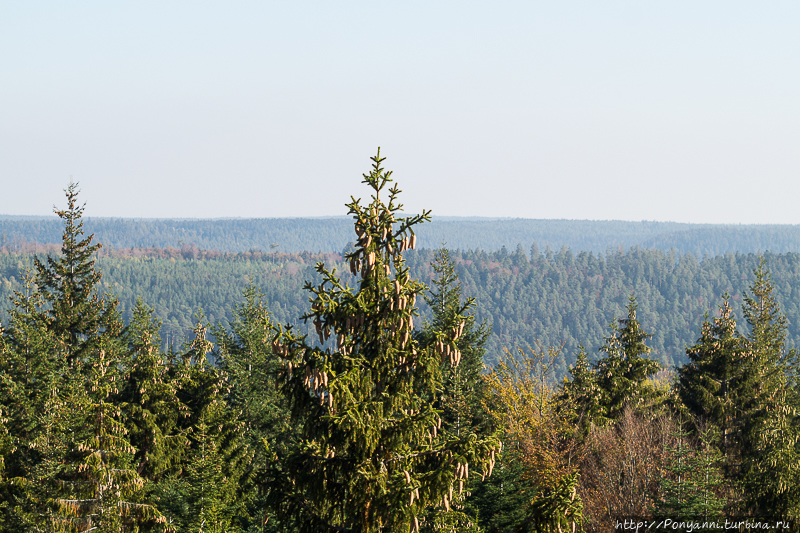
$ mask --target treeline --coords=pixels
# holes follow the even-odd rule
[[[597,254],[635,247],[668,251],[673,248],[679,254],[692,253],[696,257],[715,256],[731,252],[754,253],[770,251],[775,253],[800,252],[800,225],[723,225],[650,222],[465,218],[441,217],[419,229],[419,249],[436,249],[444,242],[452,249],[498,251],[504,246],[512,251],[521,243],[526,250],[534,241],[543,250],[549,247],[555,251],[565,247]],[[318,218],[186,220],[182,219],[126,219],[92,218],[86,220],[86,228],[110,249],[151,248],[171,248],[183,251],[211,250],[236,253],[249,251],[299,253],[304,251],[340,253],[352,242],[351,221],[345,217]],[[29,243],[58,244],[60,237],[60,228],[58,219],[42,217],[0,217],[0,247],[13,252],[22,252]]]
[[[450,251],[466,295],[476,298],[476,319],[491,326],[493,334],[487,342],[487,364],[498,360],[505,348],[536,346],[537,341],[548,346],[563,346],[564,358],[556,372],[563,377],[582,343],[594,360],[613,319],[624,314],[629,295],[635,294],[639,302],[638,316],[644,328],[655,336],[650,340],[654,358],[667,368],[686,363],[685,347],[692,344],[698,335],[694,328],[706,312],[712,312],[722,295],[729,292],[733,303],[738,303],[753,278],[752,272],[759,260],[755,254],[727,254],[697,261],[691,254],[636,249],[604,255],[562,249],[557,253],[533,247],[528,253],[519,248],[512,252]],[[119,298],[123,320],[130,321],[137,298],[142,298],[163,324],[161,334],[165,346],[179,346],[195,326],[195,314],[202,310],[211,324],[235,319],[233,312],[244,288],[251,284],[262,290],[275,321],[294,324],[307,306],[308,295],[301,290],[304,280],[319,280],[313,266],[320,260],[342,272],[348,269],[340,254],[271,254],[244,252],[229,255],[217,252],[146,249],[120,249],[109,251],[100,250],[97,264],[103,275],[97,289]],[[800,275],[800,254],[764,254],[774,281],[776,294],[788,318],[788,346],[800,346],[800,293],[796,281]],[[20,269],[32,266],[32,255],[0,254],[0,300],[5,302],[21,285]],[[435,275],[431,268],[433,250],[409,250],[406,257],[412,276],[429,284]],[[430,318],[430,309],[420,301],[422,319]],[[5,324],[9,322],[6,309],[0,316]]]

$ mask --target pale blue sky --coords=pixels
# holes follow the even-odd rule
[[[595,1],[503,2],[436,1],[372,2],[201,2],[154,1],[0,2],[0,214],[48,215],[71,177],[80,183],[90,216],[159,217],[266,217],[342,215],[350,195],[366,195],[360,177],[379,144],[400,184],[408,212],[428,208],[440,215],[800,224],[800,2]]]

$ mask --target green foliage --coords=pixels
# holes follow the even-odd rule
[[[16,446],[9,465],[15,484],[10,496],[17,505],[15,512],[19,529],[36,524],[50,523],[59,507],[52,496],[59,493],[69,469],[76,459],[75,447],[80,439],[89,439],[84,432],[85,426],[99,432],[97,424],[104,424],[102,431],[111,423],[105,417],[104,399],[98,399],[99,390],[107,391],[107,383],[94,375],[97,357],[119,353],[121,327],[115,301],[102,298],[95,289],[101,275],[95,270],[92,255],[100,246],[91,244],[92,237],[84,238],[81,219],[83,208],[78,205],[76,184],[71,184],[66,192],[68,208],[57,212],[64,222],[61,257],[34,261],[35,273],[25,277],[25,291],[16,293],[13,299],[11,329],[6,338],[10,347],[8,365],[3,374],[3,394],[17,406],[12,414],[11,434]],[[81,467],[97,474],[105,465],[91,462]],[[82,509],[71,509],[81,514]]]
[[[302,430],[302,439],[287,460],[281,486],[271,494],[279,517],[291,528],[302,531],[340,529],[363,532],[418,529],[421,512],[432,504],[449,509],[454,485],[468,476],[469,468],[488,470],[489,453],[500,445],[496,438],[460,437],[439,432],[441,425],[440,411],[435,408],[442,386],[441,360],[457,365],[461,356],[455,343],[463,331],[464,317],[459,317],[425,346],[413,337],[414,301],[426,286],[412,279],[402,257],[405,249],[415,247],[414,226],[430,217],[428,213],[399,219],[394,216],[403,206],[396,201],[400,191],[380,165],[383,159],[378,155],[364,181],[372,191],[372,201],[365,207],[355,197],[349,205],[358,238],[356,249],[349,257],[351,275],[360,275],[361,281],[356,290],[344,284],[337,274],[320,263],[317,268],[324,281],[317,287],[306,285],[311,294],[311,309],[303,318],[314,323],[322,346],[332,335],[336,341],[326,348],[311,345],[305,336],[296,335],[290,326],[278,334],[272,347],[285,361],[282,390],[291,403],[292,416]],[[380,197],[385,188],[388,192],[385,203]]]
[[[284,531],[540,531],[601,527],[614,512],[659,513],[665,516],[717,516],[724,503],[729,513],[799,516],[800,506],[798,356],[790,347],[800,338],[799,255],[723,256],[696,261],[693,256],[634,249],[603,255],[503,248],[499,251],[412,250],[428,213],[401,218],[397,190],[378,155],[365,181],[373,195],[366,205],[354,197],[349,206],[358,239],[341,256],[250,251],[226,256],[187,245],[180,250],[104,250],[85,234],[76,185],[68,187],[60,254],[36,260],[25,275],[25,255],[0,252],[0,295],[13,295],[7,330],[0,329],[0,531]],[[671,436],[666,393],[696,420],[694,435]],[[713,321],[706,316],[698,342],[680,354],[707,304],[726,290],[732,294]],[[671,392],[649,379],[660,366],[650,356],[667,366],[688,358]],[[540,346],[531,356],[501,349],[525,344]],[[602,358],[592,362],[581,346],[601,347]],[[303,280],[312,296],[309,311],[299,289]],[[192,320],[192,310],[203,307],[210,317]],[[742,315],[749,325],[746,337],[736,329]],[[496,429],[505,432],[506,450],[502,455]],[[609,334],[601,325],[622,313]],[[496,363],[490,373],[481,376],[484,361]],[[305,322],[274,328],[299,316]]]
[[[695,345],[686,350],[691,362],[678,370],[678,392],[684,404],[696,419],[710,421],[719,431],[719,440],[715,443],[726,458],[726,477],[738,477],[738,471],[741,437],[746,412],[753,398],[754,388],[752,366],[753,356],[737,331],[727,294],[720,307],[719,316],[712,321],[704,320],[700,337]]]
[[[222,524],[235,524],[242,511],[242,502],[238,498],[238,488],[252,458],[251,452],[243,442],[244,425],[239,412],[228,409],[225,400],[230,392],[230,385],[224,372],[210,363],[209,357],[215,347],[207,338],[208,329],[203,316],[198,315],[193,338],[174,365],[172,377],[183,414],[178,428],[186,437],[184,455],[181,459],[181,469],[176,474],[166,478],[155,489],[155,494],[169,523],[176,525],[179,531],[199,531],[204,521],[216,516]],[[197,497],[202,493],[206,495],[201,498]]]
[[[487,365],[500,359],[504,347],[563,344],[564,357],[557,370],[559,377],[565,376],[581,345],[585,346],[593,363],[595,350],[604,344],[609,322],[625,314],[629,294],[636,293],[639,304],[636,315],[644,330],[654,334],[647,344],[653,349],[650,356],[667,368],[687,362],[685,348],[696,340],[696,325],[702,322],[704,312],[726,291],[730,293],[736,321],[744,324],[739,304],[752,278],[751,271],[758,263],[758,256],[729,254],[697,261],[693,256],[633,249],[604,256],[564,249],[556,253],[539,253],[529,257],[523,252],[507,254],[450,250],[464,293],[475,298],[475,324],[491,324],[492,332],[485,345]],[[194,328],[193,313],[202,307],[210,323],[232,321],[243,289],[252,284],[260,288],[271,305],[271,314],[276,323],[295,322],[305,311],[303,280],[322,281],[314,270],[315,261],[324,261],[329,267],[347,271],[348,265],[338,254],[243,254],[193,259],[180,256],[128,256],[103,248],[97,262],[104,275],[96,287],[102,292],[115,294],[120,299],[123,319],[130,322],[137,298],[142,296],[162,323],[163,349],[178,348]],[[793,282],[800,273],[800,254],[767,254],[776,295],[788,320],[787,346],[800,345],[800,288]],[[25,290],[18,271],[30,260],[28,255],[0,254],[0,299],[12,295],[14,290]],[[409,250],[404,257],[413,277],[429,284],[436,276],[431,267],[434,250]],[[419,301],[421,318],[431,320],[432,314],[427,303]],[[313,327],[304,327],[302,333],[314,333]]]
[[[55,499],[56,512],[52,519],[54,527],[68,531],[130,531],[138,529],[137,524],[143,521],[163,523],[165,518],[153,507],[137,501],[145,482],[133,468],[132,456],[135,451],[126,437],[127,431],[121,420],[122,414],[120,407],[113,400],[118,391],[120,355],[113,343],[104,340],[99,347],[99,352],[92,360],[86,388],[86,397],[76,408],[82,413],[83,423],[77,426],[84,430],[75,441],[75,446],[67,456],[58,477],[61,487],[62,496]]]
[[[129,355],[124,367],[128,369],[122,377],[119,400],[126,415],[129,440],[135,450],[134,462],[137,473],[150,481],[157,482],[170,472],[174,472],[181,459],[185,437],[180,429],[183,406],[176,397],[176,385],[170,377],[164,354],[160,351],[159,329],[161,324],[153,316],[153,311],[139,299],[133,312],[133,318],[124,333]]]
[[[573,412],[576,418],[575,424],[584,436],[588,433],[590,427],[602,421],[601,415],[602,411],[600,402],[601,392],[598,386],[596,372],[589,363],[585,349],[581,346],[574,365],[569,370],[570,378],[565,378],[561,385],[558,400],[563,404],[564,408]]]
[[[658,363],[646,357],[652,350],[644,343],[651,335],[643,331],[636,317],[637,304],[635,298],[631,295],[628,306],[628,317],[619,320],[619,325],[611,324],[611,336],[606,338],[606,344],[599,350],[607,354],[595,364],[596,383],[601,394],[600,403],[603,417],[607,420],[618,419],[626,406],[636,409],[643,409],[648,403],[653,401],[644,385],[646,380],[661,368]]]
[[[538,533],[553,533],[557,532],[583,530],[583,503],[577,492],[579,473],[577,472],[562,478],[554,489],[538,493],[530,505],[528,511],[529,524],[527,530]]]
[[[83,361],[90,352],[96,351],[102,335],[107,328],[113,328],[116,311],[116,301],[106,301],[97,292],[96,287],[102,276],[95,266],[93,256],[100,248],[101,244],[92,244],[93,236],[84,237],[82,215],[84,207],[78,204],[78,193],[77,184],[71,183],[66,191],[68,207],[64,210],[55,210],[64,223],[64,231],[62,239],[61,256],[57,258],[51,256],[44,262],[34,258],[35,274],[34,281],[45,305],[39,310],[50,329],[61,344],[69,364]]]
[[[690,434],[680,427],[674,435],[677,440],[677,447],[667,446],[669,457],[667,470],[669,474],[661,479],[662,496],[655,506],[654,513],[655,518],[669,518],[674,521],[688,520],[701,522],[714,521],[721,518],[725,505],[725,500],[719,496],[723,489],[724,482],[720,470],[723,458],[719,451],[712,443],[715,439],[713,434],[715,430],[711,428],[700,431],[698,446],[692,445]]]
[[[444,383],[439,407],[442,411],[444,430],[458,436],[463,432],[474,431],[475,426],[485,422],[480,403],[486,394],[485,382],[481,379],[486,342],[490,335],[490,328],[484,323],[478,325],[471,311],[475,305],[473,297],[463,302],[461,285],[448,249],[443,248],[436,251],[432,267],[437,276],[432,282],[432,290],[423,297],[430,308],[432,316],[418,336],[420,343],[426,346],[435,343],[439,336],[445,335],[454,328],[459,328],[460,333],[455,342],[455,348],[460,355],[457,366],[443,361],[442,368]]]
[[[506,445],[498,455],[492,475],[480,483],[474,483],[470,489],[471,493],[465,504],[468,512],[477,515],[480,526],[487,532],[497,532],[520,531],[524,529],[528,521],[527,508],[531,501],[531,495],[536,492],[536,480],[529,479],[520,452],[511,445]]]
[[[744,443],[742,455],[742,478],[749,507],[757,512],[791,516],[800,514],[800,497],[795,489],[800,481],[798,442],[800,435],[797,412],[797,392],[789,385],[796,381],[796,351],[786,351],[787,321],[775,298],[771,277],[766,268],[766,262],[763,257],[754,271],[755,279],[744,299],[743,312],[750,329],[748,340],[754,357],[752,373],[756,375],[753,393],[754,397],[743,430]]]
[[[265,523],[271,530],[279,525],[266,505],[266,495],[270,488],[267,481],[274,453],[281,457],[286,455],[288,443],[296,439],[296,431],[290,423],[290,416],[284,400],[275,388],[279,362],[268,341],[272,334],[273,324],[262,293],[251,285],[244,291],[242,304],[236,307],[236,317],[227,328],[216,327],[213,332],[217,342],[214,354],[219,368],[225,372],[231,386],[225,402],[229,410],[239,413],[244,426],[242,441],[253,458],[246,466],[240,482],[238,498],[244,502],[245,508],[240,517],[240,527],[244,530],[257,527],[260,532],[265,531]]]
[[[443,385],[437,408],[441,410],[442,432],[450,434],[455,438],[463,438],[471,433],[478,436],[492,431],[482,406],[488,391],[485,382],[481,377],[486,341],[490,334],[490,328],[484,323],[478,326],[471,311],[474,306],[474,299],[462,300],[462,288],[449,250],[442,248],[435,252],[432,268],[436,275],[431,288],[424,298],[433,315],[416,337],[423,346],[436,343],[439,336],[445,335],[455,327],[460,329],[461,333],[455,341],[455,347],[460,356],[458,364],[454,365],[447,361],[442,362]],[[463,501],[462,488],[449,510],[431,509],[426,515],[423,530],[450,531],[467,531],[478,528],[478,519],[467,510],[475,506]],[[477,483],[466,482],[466,489],[468,493]]]
[[[744,300],[743,311],[751,331],[746,338],[737,332],[728,298],[724,300],[719,317],[712,322],[704,321],[700,339],[686,352],[692,362],[679,370],[679,393],[686,407],[697,417],[708,420],[719,430],[720,436],[716,444],[725,456],[725,474],[728,481],[741,489],[743,495],[742,510],[751,513],[775,513],[784,516],[795,516],[800,509],[796,488],[800,477],[798,467],[798,432],[795,390],[789,385],[795,381],[795,352],[786,350],[787,322],[778,305],[770,277],[763,258],[754,270],[755,280]]]

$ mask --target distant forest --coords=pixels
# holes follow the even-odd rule
[[[548,246],[557,253],[563,246],[572,250],[606,254],[635,247],[666,251],[673,249],[680,254],[690,253],[699,259],[732,252],[751,253],[770,251],[774,253],[800,252],[800,225],[712,225],[651,222],[511,219],[434,217],[433,221],[419,228],[419,248],[434,249],[445,243],[450,249],[499,251],[503,246],[512,251],[519,245],[527,249],[535,242],[543,252]],[[346,217],[322,218],[226,219],[208,220],[86,218],[85,230],[109,248],[176,248],[183,251],[208,250],[227,252],[253,251],[295,253],[304,252],[343,252],[353,241],[352,220]],[[62,227],[57,217],[18,217],[0,216],[0,243],[13,251],[23,250],[27,243],[60,243]]]
[[[466,296],[475,298],[477,320],[490,324],[493,334],[487,342],[487,364],[498,360],[505,349],[563,345],[563,356],[555,372],[562,377],[583,343],[591,359],[599,357],[598,349],[609,334],[609,323],[623,316],[630,296],[636,296],[639,306],[638,317],[645,331],[651,334],[652,357],[667,367],[686,363],[685,348],[697,341],[704,313],[715,313],[724,293],[730,293],[739,324],[744,324],[739,309],[743,293],[753,281],[753,269],[759,260],[756,254],[728,254],[697,260],[693,255],[634,248],[605,255],[588,252],[574,253],[565,247],[556,253],[533,246],[530,250],[462,251],[451,253]],[[118,250],[110,252],[105,248],[97,263],[104,277],[97,288],[120,298],[124,319],[129,321],[137,296],[155,309],[155,316],[163,322],[162,337],[165,343],[179,347],[196,323],[195,314],[202,309],[208,323],[227,322],[242,298],[242,292],[250,283],[263,291],[275,323],[296,323],[308,305],[308,294],[301,290],[305,280],[320,281],[313,267],[319,260],[343,273],[348,270],[339,254],[231,253],[170,249]],[[800,346],[800,256],[794,253],[770,254],[765,255],[775,286],[776,297],[789,321],[788,345]],[[33,263],[30,253],[0,253],[0,299],[4,304],[1,319],[7,325],[8,296],[20,288],[20,270]],[[431,250],[411,250],[405,254],[412,276],[428,284],[434,276],[431,265],[435,253]],[[431,315],[427,306],[420,300],[423,321]],[[49,249],[39,247],[40,255]]]

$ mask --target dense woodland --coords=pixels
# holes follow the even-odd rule
[[[57,211],[63,228],[59,251],[34,258],[11,250],[2,255],[3,290],[13,292],[0,344],[0,531],[373,532],[613,530],[615,519],[634,516],[703,523],[728,517],[797,518],[800,513],[800,433],[797,354],[793,349],[798,255],[723,255],[697,262],[692,255],[637,249],[604,254],[501,249],[497,253],[417,250],[417,230],[429,223],[430,213],[402,217],[400,194],[378,155],[364,181],[372,197],[349,204],[351,243],[341,254],[219,253],[196,249],[104,251],[86,232],[76,186],[67,189],[67,208]]]
[[[631,293],[639,301],[638,319],[653,336],[648,342],[652,356],[667,368],[687,362],[685,348],[694,343],[704,312],[714,312],[725,292],[730,293],[736,319],[742,324],[741,297],[754,280],[753,271],[760,259],[756,254],[726,254],[697,261],[693,255],[636,249],[604,255],[562,249],[556,253],[534,247],[530,250],[487,252],[450,250],[465,295],[475,298],[474,313],[479,322],[486,322],[493,332],[486,345],[488,363],[497,361],[505,348],[563,345],[563,356],[555,371],[562,378],[583,344],[592,361],[598,357],[611,321],[624,314]],[[129,322],[138,297],[152,307],[162,324],[161,335],[164,346],[179,346],[191,332],[201,309],[210,324],[232,320],[243,291],[250,283],[262,290],[274,321],[295,324],[307,307],[308,295],[301,290],[306,280],[320,281],[314,267],[319,260],[341,271],[348,269],[340,254],[277,254],[244,252],[235,254],[195,250],[162,249],[100,250],[97,265],[103,275],[97,289],[118,298],[123,319]],[[788,346],[800,345],[800,289],[796,282],[800,274],[800,254],[763,254],[773,280],[776,295],[788,320]],[[0,301],[5,301],[22,287],[21,269],[33,266],[33,252],[0,254]],[[429,284],[435,276],[432,266],[435,250],[409,250],[405,257],[413,277]],[[430,319],[430,308],[422,300],[418,303],[423,320]],[[5,311],[0,317],[7,324],[9,315]]]

